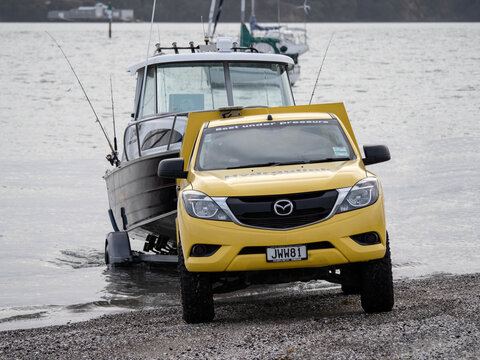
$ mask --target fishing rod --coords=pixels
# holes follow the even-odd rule
[[[325,51],[323,59],[317,75],[316,81],[313,89],[309,103],[309,105],[311,104],[317,85],[320,74],[326,57],[329,47],[334,35],[334,33],[332,33],[332,34],[329,41]]]
[[[115,116],[114,107],[113,88],[112,81],[112,77],[110,74],[110,82],[111,98],[112,110],[113,126],[114,136],[113,141],[114,139],[114,154],[117,156],[113,157],[108,155],[107,160],[112,164],[110,165],[115,165],[117,168],[120,164],[120,162],[118,158],[118,150],[116,132]]]
[[[115,163],[119,162],[116,151],[115,150],[111,143],[105,130],[89,98],[85,89],[65,52],[55,38],[47,31],[46,32],[56,45],[59,48],[71,69],[84,94],[84,95],[92,110],[96,119],[96,121],[99,125],[105,137],[112,152],[112,154],[107,156],[107,161],[109,156],[115,161]]]

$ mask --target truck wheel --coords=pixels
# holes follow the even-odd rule
[[[394,298],[392,272],[391,258],[388,235],[387,233],[387,248],[384,258],[367,262],[362,264],[362,269],[361,273],[362,277],[361,302],[362,307],[366,313],[371,313],[391,311],[394,304]]]
[[[178,268],[180,279],[183,314],[183,319],[188,323],[194,323],[211,322],[214,317],[214,308],[212,288],[210,279],[208,273],[198,273],[190,272],[186,269],[184,259],[181,243],[178,249]]]
[[[342,292],[346,295],[357,294],[361,294],[361,264],[354,263],[356,264],[348,264],[343,266],[340,271],[341,279],[341,286]]]

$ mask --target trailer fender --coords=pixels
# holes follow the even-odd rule
[[[107,236],[105,244],[105,263],[113,265],[131,263],[133,259],[130,244],[128,233],[125,231],[117,231],[115,232],[110,232]]]

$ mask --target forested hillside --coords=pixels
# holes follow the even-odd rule
[[[311,8],[306,18],[309,22],[351,22],[360,21],[367,22],[376,21],[380,22],[389,21],[480,21],[480,0],[309,0],[308,4]],[[0,0],[0,21],[46,21],[48,10],[65,10],[82,6],[92,5],[99,1],[91,0]],[[200,21],[200,15],[207,19],[210,5],[210,0],[157,0],[157,7],[155,21],[194,22]],[[103,0],[104,4],[110,2],[115,8],[129,8],[134,9],[136,19],[141,20],[150,20],[153,0]],[[303,21],[305,14],[301,6],[305,0],[279,0],[280,8],[280,17],[282,21]],[[278,14],[277,7],[277,0],[256,0],[255,12],[260,22],[277,21]],[[225,0],[221,17],[221,21],[231,22],[240,21],[240,0]],[[250,1],[247,0],[247,14],[250,14]]]

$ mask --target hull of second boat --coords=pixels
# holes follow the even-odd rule
[[[163,159],[177,157],[179,154],[177,150],[172,152],[156,154],[129,161],[105,175],[108,194],[109,204],[119,229],[130,231],[140,228],[156,236],[167,236],[173,239],[176,235],[175,223],[177,200],[175,179],[158,178],[157,171],[159,162]]]

